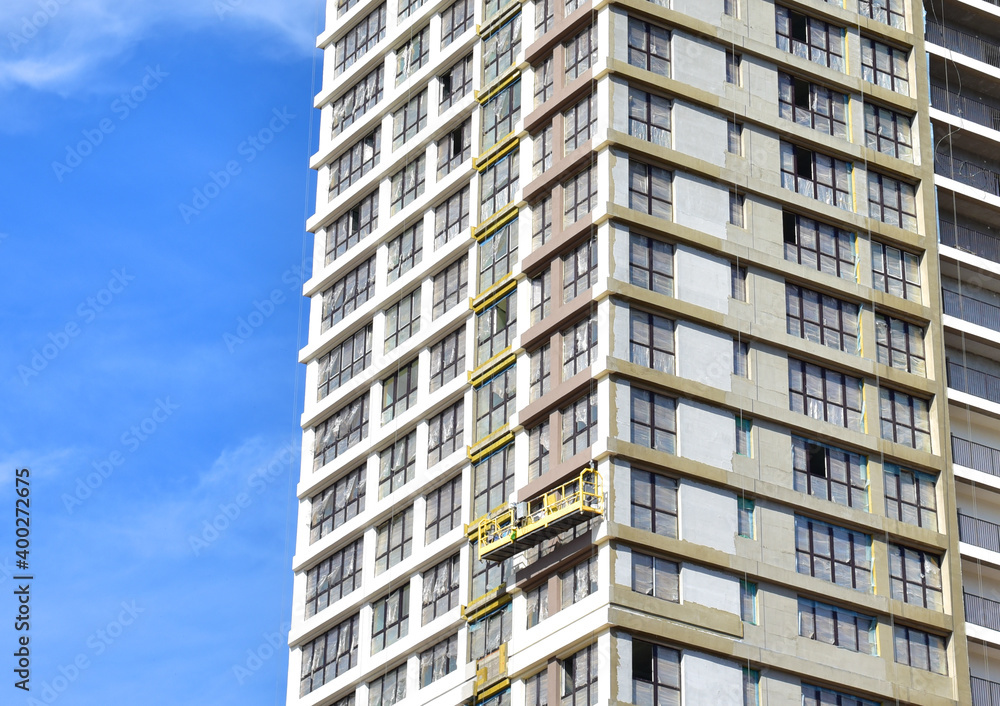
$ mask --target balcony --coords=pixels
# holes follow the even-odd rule
[[[952,442],[953,462],[962,466],[1000,477],[1000,450],[952,435]]]
[[[970,323],[1000,332],[1000,306],[986,302],[944,287],[943,292],[943,308],[946,315],[954,316]]]
[[[994,262],[1000,263],[1000,237],[985,231],[956,223],[942,216],[939,221],[939,234],[941,244],[959,249]]]
[[[958,512],[959,534],[960,541],[991,551],[1000,553],[1000,525]]]
[[[993,38],[984,39],[968,31],[947,26],[929,18],[926,22],[926,33],[925,37],[927,41],[968,57],[988,64],[995,67],[1000,68],[1000,44]]]
[[[1000,704],[1000,683],[973,676],[971,677],[972,693],[972,706],[994,706]]]
[[[954,116],[1000,132],[1000,108],[982,100],[954,92],[937,83],[931,83],[930,88],[931,101],[932,107]]]
[[[947,152],[937,151],[934,158],[935,174],[954,180],[965,185],[985,192],[995,196],[1000,196],[1000,172],[987,166],[978,165],[968,160]]]
[[[971,368],[954,361],[947,361],[948,387],[996,403],[1000,404],[1000,376],[995,375]]]
[[[993,630],[1000,631],[1000,602],[965,592],[964,597],[966,618],[967,622]]]

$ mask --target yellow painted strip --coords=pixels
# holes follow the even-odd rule
[[[507,430],[507,425],[505,425],[493,434],[501,434],[500,437],[493,440],[494,436],[487,437],[481,444],[487,444],[478,448],[475,446],[467,447],[467,456],[472,463],[476,463],[486,456],[502,448],[514,440],[513,432]]]
[[[515,205],[501,210],[498,218],[496,214],[492,217],[496,220],[490,220],[484,221],[485,225],[481,224],[472,230],[472,235],[474,239],[481,243],[489,236],[519,216],[519,210]]]
[[[486,103],[495,96],[502,90],[521,78],[521,72],[518,70],[502,81],[485,93],[476,92],[476,99],[481,105]]]
[[[474,611],[463,616],[468,622],[472,622],[501,608],[512,601],[512,594],[507,593],[479,607]]]
[[[474,168],[480,173],[506,156],[519,146],[519,138],[513,137],[507,144],[481,162],[477,160],[474,163]],[[504,136],[497,144],[503,144],[504,140],[508,140],[515,133],[511,132]],[[478,159],[483,159],[482,154]]]
[[[477,694],[476,699],[478,703],[485,700],[509,687],[510,683],[509,678],[505,678],[494,686],[482,692]]]
[[[510,350],[509,346],[478,368],[483,372],[469,374],[469,383],[475,388],[481,386],[497,375],[509,368],[516,361],[516,356]]]
[[[506,296],[516,288],[517,284],[516,280],[508,279],[512,276],[508,272],[501,281],[482,294],[480,300],[472,305],[473,311],[478,314]]]

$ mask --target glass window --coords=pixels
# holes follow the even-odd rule
[[[363,539],[358,539],[333,554],[306,572],[307,579],[305,617],[309,618],[361,586],[362,557],[363,553]]]
[[[441,94],[438,113],[442,113],[453,105],[457,103],[460,98],[472,92],[473,55],[471,53],[454,65],[445,73],[439,76]]]
[[[433,465],[462,447],[464,420],[464,400],[460,399],[459,401],[443,410],[429,420],[428,439],[428,466]]]
[[[631,387],[631,442],[667,453],[675,453],[676,435],[675,421],[676,413],[676,399],[641,388]]]
[[[865,103],[865,123],[866,143],[869,148],[901,159],[913,161],[913,154],[911,128],[911,120],[899,113],[870,103]]]
[[[438,163],[437,178],[440,180],[458,166],[470,159],[471,155],[472,135],[472,129],[471,118],[469,118],[437,142],[438,156]]]
[[[399,236],[390,241],[388,245],[388,262],[387,283],[393,282],[418,264],[422,257],[423,235],[423,225],[421,221],[406,230]]]
[[[424,4],[426,0],[400,0],[399,3],[398,17],[401,20],[407,17]]]
[[[862,379],[789,358],[789,398],[791,411],[805,414],[815,419],[821,420],[856,431],[863,431],[862,396]]]
[[[628,63],[639,68],[651,71],[665,77],[670,77],[670,31],[662,27],[629,17],[628,24]]]
[[[413,509],[412,505],[376,527],[376,556],[375,571],[377,575],[397,564],[404,559],[410,556],[412,549],[413,527]]]
[[[555,0],[536,0],[534,7],[535,19],[535,39],[539,38],[554,26],[554,14]]]
[[[562,350],[563,370],[562,379],[566,380],[583,371],[593,363],[596,357],[597,337],[597,323],[596,318],[590,318],[579,322],[573,326],[561,332],[563,345]]]
[[[411,38],[401,47],[396,52],[396,86],[418,70],[427,62],[429,53],[429,26],[426,26],[419,31],[411,34]]]
[[[845,587],[868,593],[872,592],[871,535],[828,524],[796,515],[795,522],[796,551],[798,572]]]
[[[730,50],[726,50],[726,82],[737,87],[742,86],[742,55]]]
[[[632,551],[632,590],[639,593],[675,603],[679,603],[679,563],[633,551]]]
[[[515,128],[521,117],[521,84],[519,79],[498,92],[482,105],[481,121],[482,125],[481,142],[481,152],[485,152],[514,132]],[[514,162],[518,161],[516,154]]]
[[[383,392],[382,415],[382,423],[385,424],[409,408],[417,400],[418,376],[418,359],[414,360],[404,365],[398,365],[396,371],[382,381]]]
[[[794,213],[783,212],[783,223],[784,255],[786,260],[799,263],[811,269],[854,281],[856,277],[855,265],[856,261],[854,234]]]
[[[365,438],[368,430],[368,391],[340,409],[327,419],[315,426],[314,459],[314,471],[332,461]]]
[[[457,554],[441,562],[422,574],[422,624],[425,625],[436,618],[444,615],[459,605],[459,588],[460,556]]]
[[[436,644],[432,647],[420,653],[420,688],[425,687],[457,669],[457,654],[458,636],[455,634]]]
[[[560,609],[564,609],[571,605],[596,592],[598,585],[598,565],[596,555],[587,559],[568,569],[559,573],[559,581],[561,589],[561,604]]]
[[[629,110],[629,135],[654,144],[666,147],[671,147],[671,114],[671,100],[629,86],[628,92]]]
[[[393,114],[393,150],[397,149],[427,126],[428,97],[426,88],[415,95],[401,108]]]
[[[596,95],[592,93],[563,113],[564,123],[564,154],[568,155],[576,149],[582,146],[595,135],[597,126],[597,105]]]
[[[789,334],[845,352],[856,355],[860,354],[859,308],[857,304],[851,303],[792,284],[786,284],[786,329]]]
[[[729,223],[740,228],[745,228],[746,195],[740,193],[735,188],[729,191]]]
[[[880,403],[881,433],[883,439],[909,446],[918,450],[931,452],[931,444],[929,410],[929,401],[899,391],[881,387],[879,391]]]
[[[674,538],[678,538],[678,517],[677,494],[678,484],[676,480],[653,472],[637,469],[631,469],[631,526],[660,535]]]
[[[417,289],[404,296],[400,297],[398,303],[385,310],[385,349],[387,353],[420,331],[421,290]]]
[[[732,119],[727,119],[727,132],[728,140],[727,149],[729,153],[739,156],[743,156],[743,124]]]
[[[369,706],[392,706],[406,697],[406,675],[407,665],[405,662],[392,670],[384,671],[382,676],[368,683],[369,693]]]
[[[476,421],[476,441],[481,439],[507,425],[509,418],[515,412],[516,390],[515,366],[512,366],[494,376],[474,390]]]
[[[303,645],[301,651],[300,697],[310,693],[357,665],[359,625],[359,615],[355,614],[335,626],[319,637]]]
[[[633,308],[630,312],[630,362],[667,373],[674,374],[674,322],[670,319]]]
[[[330,533],[335,529],[365,510],[366,466],[363,464],[344,475],[332,485],[311,498],[310,544]]]
[[[862,61],[862,76],[864,80],[905,95],[909,95],[909,88],[907,58],[907,52],[866,37],[861,37]]]
[[[929,528],[936,531],[938,526],[937,518],[935,478],[931,475],[901,468],[894,464],[884,464],[884,477],[886,512],[888,517],[921,527]]]
[[[479,263],[479,278],[478,291],[482,292],[498,282],[512,272],[517,259],[518,220],[515,218],[487,236],[478,245]]]
[[[782,187],[830,205],[847,210],[853,211],[851,191],[852,167],[851,163],[786,142],[781,142],[781,157]]]
[[[375,257],[373,256],[349,272],[332,286],[322,293],[322,331],[326,331],[362,306],[373,294],[375,279]]]
[[[946,641],[944,637],[896,624],[893,629],[894,635],[894,659],[898,663],[944,675],[948,673],[947,662]]]
[[[795,490],[846,506],[868,510],[868,491],[867,460],[866,456],[808,440],[797,436],[792,436],[792,454]]]
[[[476,315],[477,337],[476,366],[481,365],[509,348],[517,332],[516,309],[516,290]]]
[[[477,552],[471,552],[471,562],[472,572],[470,596],[474,600],[481,598],[489,591],[504,587],[512,571],[512,557],[500,562],[492,561],[485,561],[478,559]]]
[[[832,136],[847,139],[847,110],[848,98],[846,94],[834,90],[784,73],[779,73],[779,114],[782,118]]]
[[[509,445],[474,464],[473,469],[473,520],[478,519],[491,510],[505,504],[514,490],[513,445]],[[477,597],[483,594],[474,592],[473,596]]]
[[[882,706],[882,704],[855,696],[803,683],[801,687],[802,706],[826,706],[835,704],[839,706]]]
[[[888,547],[890,576],[891,580],[891,594],[893,598],[908,603],[939,611],[943,609],[943,587],[941,569],[941,558],[918,549],[890,543]]]
[[[335,137],[376,105],[383,98],[384,65],[380,64],[332,103],[332,136]]]
[[[330,179],[327,199],[331,200],[346,190],[374,168],[379,163],[381,142],[381,127],[379,126],[356,142],[348,149],[330,163]]]
[[[552,232],[552,196],[547,196],[531,206],[532,216],[532,246],[533,250],[537,249],[546,243],[550,239]]]
[[[680,653],[676,650],[636,639],[632,639],[632,701],[637,706],[681,706],[681,696]]]
[[[916,200],[916,190],[913,185],[872,171],[868,171],[869,216],[885,223],[913,231],[917,231]]]
[[[534,96],[534,102],[535,108],[552,97],[554,88],[554,77],[553,58],[550,56],[534,69],[534,79],[535,83]]]
[[[508,204],[516,201],[516,195],[519,190],[519,154],[515,150],[489,166],[483,171],[480,178],[481,194],[480,220],[485,221],[495,214]]]
[[[519,13],[484,38],[483,51],[484,86],[495,80],[514,64],[521,47],[521,14]]]
[[[741,620],[750,624],[756,625],[758,621],[757,616],[757,601],[758,587],[756,583],[740,579],[741,609]]]
[[[731,264],[731,296],[734,300],[747,302],[747,267]]]
[[[593,239],[588,238],[570,253],[564,256],[562,261],[563,271],[563,302],[567,303],[584,293],[596,284],[597,268],[597,247]]]
[[[560,694],[562,699],[561,706],[590,706],[597,704],[598,692],[598,649],[596,644],[586,647],[567,659],[560,661],[562,676],[562,682]]]
[[[811,600],[798,598],[799,636],[852,651],[870,655],[877,655],[877,643],[875,637],[876,618]]]
[[[598,179],[595,168],[591,166],[580,172],[562,184],[564,204],[564,227],[574,223],[593,211],[597,205],[598,189]]]
[[[391,177],[391,199],[390,210],[393,215],[424,193],[426,165],[426,155],[422,153],[406,164]]]
[[[435,250],[439,248],[451,240],[457,235],[469,227],[469,214],[470,188],[467,186],[461,190],[455,193],[443,203],[435,208],[435,235],[434,246]]]
[[[409,582],[373,603],[372,638],[372,655],[391,645],[398,640],[406,636],[408,631],[409,605]]]
[[[413,431],[398,440],[380,453],[380,467],[378,493],[380,499],[399,489],[407,483],[413,480],[415,473],[416,432]]]
[[[551,123],[542,130],[532,137],[533,151],[533,157],[532,174],[533,178],[540,176],[543,172],[549,169],[552,165],[554,144],[553,146],[554,135]]]
[[[539,322],[551,313],[552,286],[551,281],[551,269],[546,269],[542,274],[531,279],[531,300],[530,323],[532,325]]]
[[[532,589],[526,592],[527,610],[527,629],[533,627],[549,616],[548,599],[548,583],[547,581]]]
[[[666,169],[646,164],[630,158],[629,163],[629,208],[661,218],[670,220],[672,216],[672,172]]]
[[[458,0],[441,13],[442,19],[442,48],[447,46],[474,25],[474,0]]]
[[[447,311],[461,303],[467,297],[468,281],[468,259],[464,256],[436,274],[433,279],[433,290],[432,319],[436,319]]]
[[[630,253],[629,257],[630,271],[629,280],[631,284],[669,296],[673,295],[673,256],[674,250],[672,245],[655,239],[632,233],[630,237]]]
[[[750,539],[755,539],[755,500],[743,497],[737,497],[738,536]]]
[[[807,16],[776,4],[775,9],[777,41],[777,48],[819,64],[842,72],[846,70],[846,64],[844,46],[844,29],[812,17]]]
[[[334,75],[339,76],[379,42],[385,36],[386,22],[386,4],[384,2],[353,26],[335,45]]]
[[[363,371],[371,364],[372,325],[369,324],[344,340],[345,341],[318,360],[318,384],[317,401],[322,399]]]
[[[597,56],[596,27],[589,26],[564,45],[565,65],[565,75],[568,82],[578,77],[588,70],[596,62]]]
[[[547,420],[529,429],[529,479],[533,480],[548,472],[549,468],[550,446],[550,424]]]
[[[736,441],[735,447],[736,454],[748,457],[752,457],[753,453],[752,438],[752,432],[753,424],[752,420],[745,417],[740,413],[734,416]]]
[[[326,251],[325,264],[330,264],[345,253],[354,245],[358,243],[378,227],[378,189],[361,198],[357,204],[345,213],[326,229]]]
[[[469,623],[469,633],[470,661],[475,661],[498,651],[503,643],[509,642],[511,636],[512,620],[511,604],[509,603],[503,607],[483,617]]]
[[[903,0],[859,0],[859,13],[873,19],[901,30],[905,30],[905,9]]]
[[[923,376],[927,375],[924,346],[924,330],[922,326],[877,313],[875,317],[878,362],[908,372]]]
[[[562,422],[562,460],[566,461],[576,455],[587,451],[596,439],[597,431],[597,404],[596,393],[592,393],[579,399],[560,410],[560,414]]]
[[[871,244],[872,251],[873,287],[878,290],[913,301],[919,302],[921,298],[921,290],[919,264],[920,259],[918,255],[906,252],[892,246],[884,245],[873,240]]]
[[[465,326],[445,336],[445,337],[431,347],[430,391],[433,391],[439,388],[465,371]]]

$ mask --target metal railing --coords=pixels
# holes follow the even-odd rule
[[[1000,631],[1000,602],[973,594],[964,592],[965,613],[967,622],[994,630]]]
[[[1000,263],[1000,236],[958,224],[941,216],[939,223],[939,231],[941,244],[957,248],[978,256]]]
[[[973,676],[971,677],[972,689],[972,706],[994,706],[1000,704],[1000,683]]]
[[[952,441],[953,463],[993,475],[1000,476],[1000,450],[952,435]]]
[[[1000,376],[998,376],[968,367],[956,361],[947,360],[948,383],[949,387],[995,403],[1000,403]]]
[[[939,150],[934,156],[935,173],[996,196],[1000,196],[1000,171],[979,165]]]
[[[943,288],[943,306],[945,314],[958,317],[968,322],[986,327],[996,331],[1000,331],[1000,306],[983,301],[947,288]]]
[[[951,91],[939,84],[931,83],[930,88],[931,103],[933,107],[960,118],[976,123],[994,130],[1000,130],[1000,108],[968,96],[959,94]]]
[[[995,552],[1000,552],[1000,525],[958,512],[960,541],[980,547]]]
[[[984,39],[972,33],[952,27],[946,26],[929,18],[926,22],[926,33],[925,37],[927,41],[996,67],[1000,68],[1000,42],[995,38]]]

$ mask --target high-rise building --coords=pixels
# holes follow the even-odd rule
[[[688,706],[1000,704],[1000,76],[1000,1],[988,0],[613,0],[330,0],[319,45],[324,50],[316,212],[307,225],[315,234],[308,343],[300,354],[307,373],[287,702],[296,706],[684,704]]]

